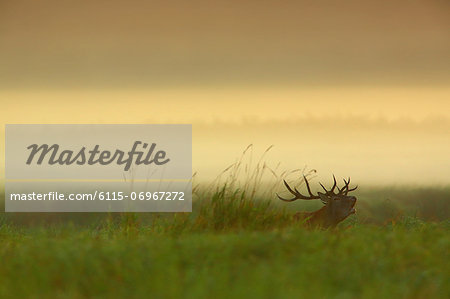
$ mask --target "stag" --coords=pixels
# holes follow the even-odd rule
[[[350,177],[348,181],[344,179],[345,186],[340,189],[333,174],[334,185],[329,191],[320,183],[321,187],[324,189],[325,193],[319,192],[315,196],[311,191],[309,183],[306,177],[303,176],[309,196],[302,195],[296,188],[292,189],[284,179],[284,184],[287,189],[294,197],[290,199],[283,198],[276,194],[281,201],[291,202],[299,199],[306,200],[320,199],[324,206],[318,210],[313,212],[299,212],[294,215],[295,220],[303,220],[306,225],[310,226],[328,228],[334,227],[350,215],[355,213],[356,211],[354,207],[357,199],[353,196],[349,196],[348,193],[357,189],[357,186],[353,188],[350,188]],[[337,192],[334,191],[337,187]]]

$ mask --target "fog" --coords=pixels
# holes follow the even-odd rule
[[[333,174],[339,177],[352,177],[353,182],[365,184],[406,184],[441,185],[450,183],[450,92],[449,88],[427,87],[383,87],[352,87],[290,88],[276,87],[182,89],[128,90],[71,90],[1,91],[0,98],[3,104],[0,114],[4,124],[11,123],[193,123],[193,169],[200,181],[212,180],[223,170],[238,159],[246,147],[252,143],[253,160],[257,159],[269,146],[274,145],[263,160],[273,169],[280,163],[279,169],[288,170],[307,167],[318,171],[319,178],[325,182]],[[0,161],[4,167],[4,153]],[[4,152],[4,143],[0,151]]]

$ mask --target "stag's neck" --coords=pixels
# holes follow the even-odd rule
[[[297,220],[304,221],[305,224],[309,226],[331,227],[336,225],[331,221],[330,217],[329,212],[326,206],[323,206],[323,207],[316,211],[312,212],[299,212],[294,215],[295,219]]]

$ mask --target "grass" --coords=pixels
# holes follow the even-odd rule
[[[279,174],[277,168],[271,169],[259,159],[250,171],[240,159],[220,175],[212,186],[194,186],[195,199],[192,213],[114,213],[110,214],[82,213],[16,213],[0,214],[0,298],[446,298],[450,297],[450,233],[449,210],[450,188],[403,188],[397,187],[361,188],[355,194],[358,198],[358,214],[350,217],[335,229],[329,230],[307,229],[291,220],[294,211],[318,208],[315,202],[285,203],[274,199],[274,193],[280,189],[280,181],[300,172],[313,178],[315,171],[296,170]],[[275,179],[273,183],[265,184],[263,177],[267,174]]]
[[[128,230],[119,227],[95,229],[71,227],[20,229],[3,225],[0,231],[2,265],[0,269],[1,278],[0,293],[1,298],[84,298],[88,297],[165,298],[231,298],[300,298],[449,298],[449,284],[448,251],[449,247],[448,230],[444,225],[420,223],[401,223],[390,227],[377,227],[363,226],[337,231],[311,231],[293,227],[280,230],[260,231],[245,230],[219,233],[212,232],[155,233],[150,227]]]
[[[414,215],[400,214],[388,221],[373,222],[372,216],[365,218],[353,216],[334,230],[308,230],[291,220],[292,211],[281,208],[268,199],[248,200],[242,192],[229,192],[224,188],[210,198],[196,201],[193,213],[163,214],[98,214],[88,220],[82,218],[90,214],[66,214],[67,218],[49,218],[44,214],[32,220],[22,215],[1,214],[0,220],[1,298],[98,298],[112,297],[141,298],[300,298],[447,298],[450,294],[449,235],[450,223],[446,221],[426,221]],[[368,193],[373,195],[392,194],[392,189],[382,189]]]
[[[95,297],[208,298],[212,296],[220,298],[275,298],[279,297],[292,298],[304,297],[315,298],[448,298],[449,291],[448,254],[448,230],[438,225],[425,224],[419,227],[403,226],[390,228],[360,227],[338,232],[307,231],[297,228],[264,232],[245,231],[217,234],[212,232],[175,235],[155,234],[145,228],[133,234],[98,230],[67,228],[48,230],[34,230],[18,232],[5,227],[1,230],[2,252],[1,282],[0,294],[2,298],[16,297],[53,298],[78,298]]]

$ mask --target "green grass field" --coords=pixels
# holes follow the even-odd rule
[[[78,214],[74,213],[48,214],[42,213],[0,214],[1,267],[0,298],[137,298],[384,298],[450,298],[450,292],[450,224],[448,220],[450,188],[418,189],[374,188],[359,192],[358,214],[350,217],[333,230],[306,229],[291,220],[292,212],[303,209],[304,203],[284,205],[272,198],[249,198],[242,192],[229,192],[224,188],[208,196],[203,193],[194,203],[194,213],[160,214]]]

